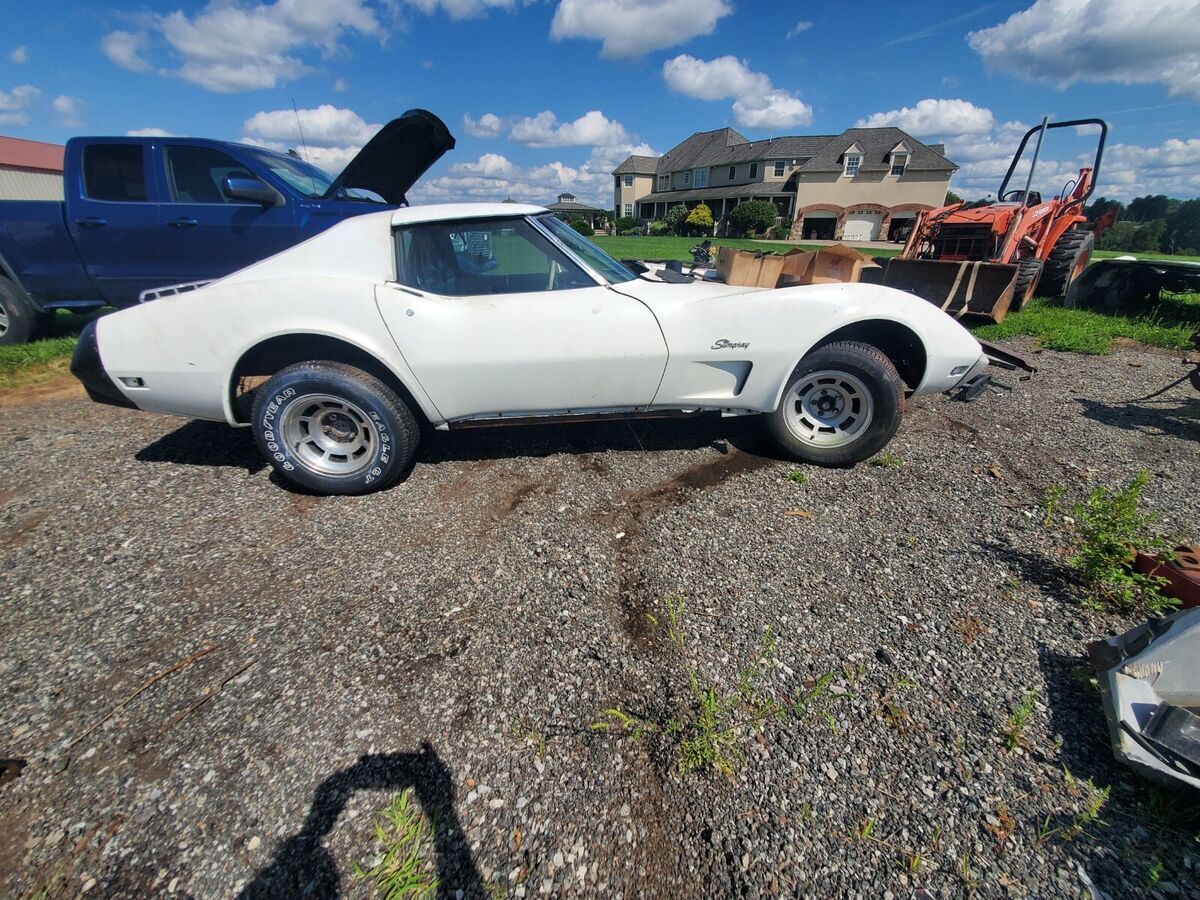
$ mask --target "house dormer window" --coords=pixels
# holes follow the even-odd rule
[[[855,177],[858,175],[862,158],[860,153],[846,153],[844,159],[844,171],[843,173],[845,177]]]
[[[899,176],[903,175],[907,166],[910,156],[906,153],[893,153],[892,158],[890,174],[893,176]]]
[[[665,191],[670,189],[670,175],[658,175],[658,191]]]
[[[731,181],[735,179],[736,175],[736,165],[730,165],[728,171],[728,179]]]
[[[758,174],[758,163],[756,162],[750,164],[749,169],[749,178],[752,180],[756,178]]]
[[[785,170],[785,161],[779,160],[774,162],[774,177],[783,177]]]
[[[708,168],[702,168],[694,171],[693,186],[697,188],[708,187]]]

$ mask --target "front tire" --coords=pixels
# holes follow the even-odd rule
[[[0,346],[26,343],[33,333],[37,311],[22,297],[13,283],[6,278],[0,277]]]
[[[1094,249],[1095,237],[1093,232],[1081,229],[1074,229],[1064,232],[1058,239],[1047,258],[1041,280],[1041,293],[1049,297],[1060,297],[1065,296],[1070,285],[1083,272],[1091,258]]]
[[[420,428],[411,410],[391,388],[372,375],[346,364],[322,361],[298,363],[279,372],[257,390],[251,422],[255,440],[264,456],[281,476],[306,490],[325,495],[360,495],[384,489],[399,479],[409,468],[419,442]]]
[[[904,384],[889,358],[876,347],[858,342],[836,342],[817,349],[804,358],[792,373],[777,409],[767,416],[767,429],[782,450],[799,461],[834,467],[850,466],[872,456],[887,445],[898,429],[905,407]]]

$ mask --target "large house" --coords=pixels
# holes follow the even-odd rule
[[[723,233],[727,214],[739,202],[765,199],[777,205],[780,221],[791,221],[792,239],[884,240],[891,237],[918,212],[943,205],[951,176],[957,167],[945,157],[943,144],[926,145],[896,127],[846,129],[840,135],[792,136],[752,142],[731,128],[695,133],[660,157],[630,156],[614,170],[615,215],[649,220],[663,216],[668,208],[682,203],[691,208],[703,201],[712,211],[718,235]]]

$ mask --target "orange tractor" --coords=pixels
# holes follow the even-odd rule
[[[1107,134],[1107,124],[1098,118],[1049,123],[1045,120],[1025,134],[999,189],[995,203],[968,209],[963,202],[918,214],[901,256],[890,260],[874,280],[919,295],[956,317],[970,316],[1002,321],[1008,310],[1018,311],[1033,295],[1060,297],[1088,264],[1097,235],[1111,224],[1115,216],[1106,216],[1090,228],[1082,212],[1084,204],[1093,192]],[[1032,187],[1045,134],[1048,130],[1098,125],[1099,137],[1093,164],[1079,170],[1078,177],[1067,182],[1058,195],[1045,200]],[[1024,189],[1009,190],[1010,182],[1032,136],[1038,137]]]

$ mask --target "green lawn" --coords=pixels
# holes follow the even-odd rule
[[[609,254],[619,259],[640,259],[659,260],[676,259],[691,262],[690,248],[701,242],[704,238],[694,237],[656,236],[638,236],[622,237],[598,235],[592,239]],[[725,246],[741,249],[780,253],[795,247],[804,250],[819,249],[817,245],[772,243],[743,239],[714,238],[714,246]],[[895,256],[903,249],[897,244],[895,249],[861,249],[866,255]]]
[[[1100,355],[1110,351],[1115,340],[1126,339],[1147,345],[1171,349],[1185,349],[1190,347],[1189,337],[1200,328],[1200,294],[1188,294],[1165,294],[1157,306],[1144,312],[1125,315],[1108,315],[1093,311],[1064,308],[1060,302],[1039,298],[1032,301],[1020,312],[1009,314],[1001,324],[980,326],[972,329],[976,336],[985,340],[1004,339],[1020,335],[1035,337],[1044,348]]]
[[[1093,259],[1105,259],[1124,256],[1133,256],[1139,259],[1160,259],[1187,262],[1200,262],[1200,257],[1195,256],[1175,255],[1154,252],[1132,251],[1120,251],[1094,250]]]
[[[0,346],[0,390],[24,387],[66,373],[76,342],[76,336],[86,323],[100,314],[76,315],[60,310],[45,330],[43,337],[27,344],[10,346]]]

